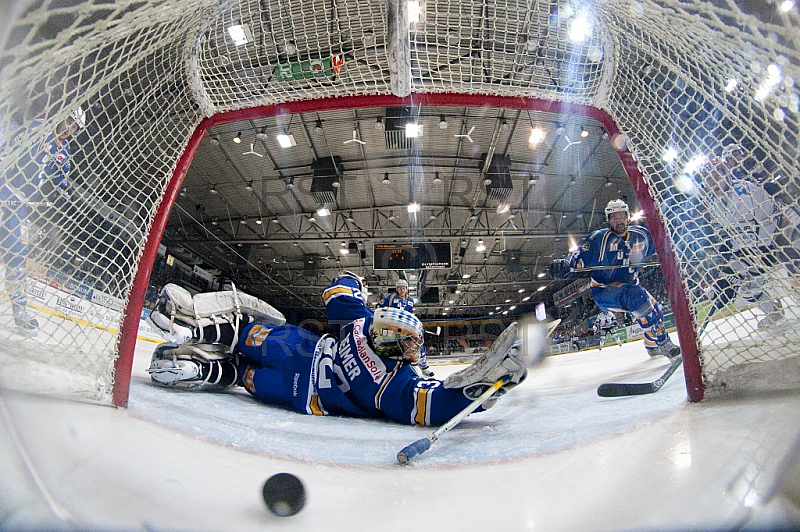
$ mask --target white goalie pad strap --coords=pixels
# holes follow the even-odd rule
[[[206,361],[211,361],[225,359],[233,359],[234,357],[227,352],[227,346],[220,344],[194,343],[185,343],[180,345],[168,344],[160,344],[154,352],[152,359],[168,358],[191,359],[200,359]]]

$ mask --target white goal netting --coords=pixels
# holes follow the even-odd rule
[[[6,286],[0,297],[0,328],[5,336],[0,386],[22,382],[21,360],[55,368],[50,379],[84,396],[124,404],[135,331],[124,333],[141,305],[141,294],[161,232],[158,224],[191,157],[184,156],[202,119],[230,111],[302,100],[312,101],[344,96],[430,94],[479,94],[544,101],[591,106],[607,114],[622,134],[611,137],[627,165],[640,203],[649,207],[650,226],[665,229],[661,255],[685,355],[689,393],[693,399],[747,380],[756,362],[785,376],[796,354],[798,239],[798,73],[800,69],[800,20],[793,2],[765,3],[745,12],[732,1],[614,0],[603,2],[323,1],[285,2],[276,0],[64,2],[60,0],[5,3],[0,41],[0,104],[3,272]],[[47,135],[80,107],[87,123],[69,141],[70,174],[56,178],[63,167],[29,162],[48,147]],[[34,340],[21,335],[12,311],[23,301],[40,328]],[[49,153],[51,163],[64,157],[58,149]]]

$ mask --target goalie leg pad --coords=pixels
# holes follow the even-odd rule
[[[256,320],[273,325],[283,325],[286,321],[284,315],[267,303],[253,296],[234,290],[192,295],[185,289],[169,282],[161,290],[156,306],[157,313],[151,321],[161,330],[165,332],[168,339],[177,343],[187,336],[188,330],[176,330],[176,325],[190,329],[192,338],[207,342],[220,342],[229,344],[231,354],[238,339],[238,333],[247,323]],[[213,329],[209,337],[207,329],[210,325]]]

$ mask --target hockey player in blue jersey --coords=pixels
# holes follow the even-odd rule
[[[619,268],[598,269],[591,272],[591,289],[595,304],[604,311],[630,313],[642,327],[646,349],[651,357],[662,355],[672,359],[680,355],[680,348],[671,342],[665,329],[660,305],[650,293],[638,283],[640,269],[629,265],[639,264],[656,252],[650,231],[644,227],[636,225],[629,226],[630,216],[628,205],[623,200],[611,200],[604,210],[610,227],[595,231],[588,236],[579,249],[571,253],[564,259],[556,259],[551,265],[551,275],[555,278],[564,279],[570,276],[571,269],[601,266],[619,266]]]
[[[530,336],[530,345],[523,347],[516,322],[509,326],[497,339],[490,350],[470,366],[442,380],[420,378],[411,366],[418,358],[423,339],[422,325],[414,315],[400,309],[380,308],[374,312],[367,306],[361,279],[347,272],[338,277],[322,294],[333,335],[320,336],[292,325],[252,321],[245,315],[235,319],[216,316],[212,324],[200,327],[191,312],[168,316],[169,296],[163,291],[155,312],[157,326],[168,334],[176,334],[176,325],[185,331],[181,338],[185,343],[166,343],[156,347],[149,370],[153,383],[190,389],[215,388],[240,385],[261,401],[311,415],[340,415],[389,419],[402,424],[440,425],[451,418],[500,378],[507,376],[509,381],[490,402],[521,382],[527,376],[527,364],[540,357],[544,346],[543,333]]]
[[[396,292],[387,294],[380,306],[382,308],[395,308],[403,310],[413,314],[414,312],[414,300],[409,294],[409,288],[408,281],[404,279],[398,279],[396,283]],[[420,349],[420,357],[417,366],[422,374],[422,376],[429,377],[433,377],[434,373],[429,367],[427,363],[427,359],[424,346]]]
[[[408,282],[404,279],[398,279],[395,286],[397,290],[393,293],[388,293],[383,302],[380,306],[386,308],[397,308],[414,314],[414,302],[413,298],[409,296],[408,289]]]
[[[24,150],[16,162],[8,167],[0,187],[0,254],[5,264],[5,285],[11,301],[15,324],[24,330],[33,331],[39,327],[38,321],[28,313],[26,289],[27,280],[26,265],[29,250],[27,230],[27,221],[32,210],[41,205],[45,205],[54,200],[51,192],[56,191],[68,197],[70,186],[69,181],[71,150],[68,139],[85,125],[85,113],[79,108],[73,111],[70,116],[57,124],[54,130],[46,132],[43,121],[36,120],[24,133],[13,121],[4,124],[6,130],[2,136],[3,157],[15,147],[30,142],[30,147]]]

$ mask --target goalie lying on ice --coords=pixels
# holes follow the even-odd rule
[[[511,379],[482,408],[488,408],[499,397],[525,379],[528,365],[541,357],[544,346],[544,331],[538,328],[525,329],[525,345],[517,324],[513,323],[496,339],[489,351],[468,367],[442,380],[420,378],[412,366],[417,362],[423,339],[422,325],[413,314],[397,309],[379,309],[374,312],[366,305],[360,277],[344,272],[323,293],[328,318],[335,335],[318,336],[295,325],[275,324],[281,320],[254,320],[243,312],[200,319],[190,304],[173,305],[171,293],[181,289],[170,284],[163,289],[151,323],[173,336],[178,327],[183,327],[185,343],[163,343],[155,349],[149,370],[152,381],[160,385],[194,389],[216,389],[239,385],[262,401],[308,414],[386,418],[403,424],[440,425],[462,410],[497,380],[507,375]]]

